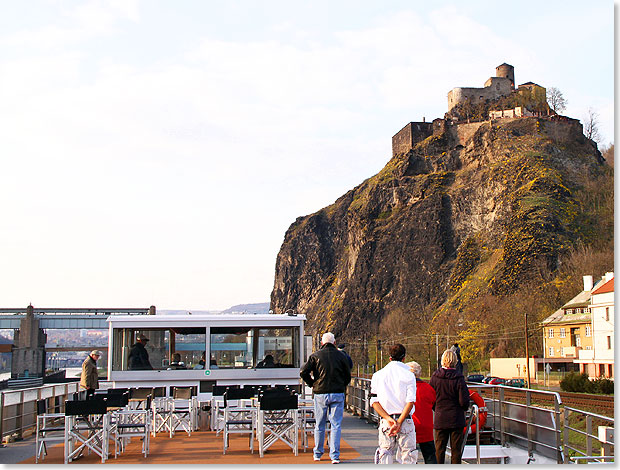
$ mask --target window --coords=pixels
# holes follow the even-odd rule
[[[554,338],[554,330],[555,329],[551,328],[548,331],[548,337],[550,338]]]
[[[586,337],[590,337],[591,335],[591,326],[589,325],[588,324],[585,328],[585,335]]]
[[[613,366],[612,364],[608,364],[608,378],[613,378]]]
[[[565,338],[566,336],[566,329],[564,328],[560,328],[560,338]]]
[[[586,346],[585,349],[587,350],[591,350],[592,348],[592,346]]]
[[[549,356],[554,356],[554,347],[549,347]]]
[[[612,345],[611,336],[607,336],[607,349],[611,349],[612,347]]]
[[[605,321],[609,321],[609,307],[606,307],[605,310]]]
[[[576,335],[575,338],[575,346],[577,347],[581,347],[581,339],[579,335]]]
[[[143,330],[132,328],[119,328],[113,330],[112,370],[120,371],[131,370],[172,370],[202,368],[199,364],[205,353],[206,339],[206,329],[198,327],[190,328],[163,328]],[[136,340],[142,335],[149,339],[142,344]]]
[[[564,347],[561,347],[560,350],[560,356],[563,357],[565,356],[564,349]]]
[[[220,327],[211,329],[210,347],[211,353],[211,368],[226,369],[261,368],[290,367],[300,367],[299,360],[299,328],[261,328],[239,327]]]
[[[605,365],[603,364],[599,364],[599,376],[602,377],[605,375]]]

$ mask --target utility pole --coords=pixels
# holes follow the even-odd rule
[[[436,370],[439,369],[439,336],[440,335],[436,334]]]
[[[530,385],[530,375],[529,352],[529,347],[528,324],[528,314],[529,313],[525,312],[525,348],[526,358],[527,380],[527,389],[531,388]]]

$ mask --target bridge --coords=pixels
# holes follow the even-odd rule
[[[147,308],[32,308],[34,316],[39,322],[39,328],[44,329],[107,329],[107,318],[111,315],[133,315],[156,314],[156,310],[154,306]],[[22,320],[26,318],[28,307],[24,308],[0,308],[0,329],[20,329]]]

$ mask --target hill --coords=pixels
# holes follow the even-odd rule
[[[333,331],[355,347],[372,339],[403,336],[413,337],[412,347],[434,357],[435,334],[452,335],[474,329],[507,328],[522,321],[522,311],[505,310],[513,297],[529,291],[532,302],[542,296],[551,304],[575,290],[575,277],[599,272],[567,273],[566,269],[586,255],[593,269],[613,269],[613,171],[604,160],[595,143],[584,136],[580,122],[558,116],[513,118],[449,125],[414,146],[409,152],[395,155],[380,172],[339,198],[334,204],[296,220],[288,230],[277,258],[271,305],[276,313],[290,308],[308,316],[307,330],[311,332]],[[528,305],[535,320],[546,315],[547,305]],[[492,349],[513,347],[499,340],[485,346]]]

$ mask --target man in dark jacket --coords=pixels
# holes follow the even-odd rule
[[[137,342],[132,346],[130,350],[128,359],[129,363],[128,366],[129,370],[152,370],[153,368],[150,363],[149,359],[149,355],[145,347],[148,340],[150,339],[143,334],[139,334],[137,338]]]
[[[321,348],[310,356],[307,363],[303,367],[300,374],[305,383],[313,389],[315,416],[316,421],[314,436],[315,441],[314,454],[314,460],[319,461],[324,452],[324,444],[326,423],[328,418],[331,425],[331,429],[329,442],[330,448],[330,456],[332,463],[340,463],[340,446],[341,424],[344,408],[345,390],[351,379],[351,370],[346,356],[336,348],[334,335],[329,332],[322,335]]]
[[[435,412],[434,421],[435,442],[437,463],[443,465],[448,439],[450,439],[451,455],[451,464],[461,464],[461,452],[464,436],[465,414],[470,402],[468,387],[462,374],[455,369],[458,360],[455,352],[449,349],[442,354],[441,363],[442,367],[433,373],[430,382],[436,393],[436,401],[433,408]]]
[[[80,381],[80,386],[87,390],[87,397],[93,395],[98,387],[98,374],[96,361],[101,357],[102,353],[98,350],[93,350],[85,360],[82,365],[82,369]]]

